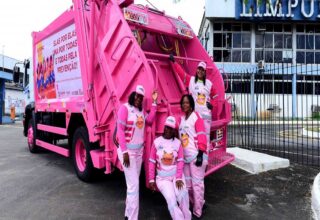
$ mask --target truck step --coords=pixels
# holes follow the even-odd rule
[[[48,143],[38,139],[36,139],[36,145],[46,149],[54,152],[64,156],[69,158],[70,154],[69,150],[59,146]]]
[[[47,125],[42,124],[38,124],[37,127],[38,130],[40,130],[56,134],[65,135],[63,136],[68,136],[67,129],[65,128],[58,127]]]
[[[227,165],[233,161],[234,161],[235,157],[233,154],[225,152],[225,149],[217,149],[210,153],[208,163],[207,169],[205,175],[206,176],[207,176],[219,169]]]

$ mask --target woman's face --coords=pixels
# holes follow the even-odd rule
[[[174,129],[168,126],[165,126],[164,129],[164,134],[163,135],[165,139],[170,139],[174,137]]]
[[[185,113],[191,112],[192,111],[190,103],[188,98],[185,96],[183,99],[181,108],[183,109],[181,110]]]
[[[134,106],[137,108],[141,108],[142,107],[143,97],[142,95],[138,94],[136,94],[135,97],[134,102]]]
[[[198,67],[196,73],[198,77],[198,79],[203,80],[205,75],[206,74],[204,69],[202,67]]]

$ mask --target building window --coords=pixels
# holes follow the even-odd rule
[[[250,88],[251,90],[250,83],[250,74],[240,74],[242,75],[234,74],[228,74],[228,87],[226,92],[229,93],[250,93]]]
[[[270,63],[287,62],[292,63],[292,29],[290,25],[282,24],[267,24],[263,30],[259,28],[259,25],[256,25],[255,46],[255,63],[261,60],[265,60],[266,63]]]
[[[238,23],[234,24],[228,23],[214,23],[213,26],[214,30],[213,39],[214,60],[217,62],[244,62],[249,63],[251,60],[251,29],[251,25],[248,23]]]
[[[292,94],[292,74],[255,74],[254,79],[254,94]],[[310,75],[297,75],[296,94],[299,95],[320,95],[320,76]],[[235,73],[228,73],[228,84],[227,93],[250,93],[251,89],[250,74],[243,74],[239,75]]]
[[[296,62],[302,64],[315,64],[313,63],[319,64],[320,62],[320,58],[318,57],[320,53],[320,25],[312,25],[310,24],[306,25],[302,24],[298,24],[297,27],[297,38],[296,43],[297,45]]]

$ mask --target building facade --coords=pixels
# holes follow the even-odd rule
[[[203,45],[216,62],[250,64],[255,64],[262,59],[267,63],[275,63],[284,62],[296,64],[316,64],[320,63],[320,10],[320,2],[316,0],[246,0],[217,0],[213,1],[207,0],[205,8],[205,15],[200,28],[199,35],[201,41]]]
[[[24,77],[24,61],[22,61],[0,54],[0,124],[5,123],[11,122],[10,118],[11,108],[14,107],[15,109],[16,116],[19,116],[23,114],[25,106],[29,103],[33,96],[33,81],[28,77],[33,75],[28,73],[32,70],[27,69],[27,75],[28,76]],[[20,72],[19,80],[18,84],[13,82],[13,73],[14,67],[19,67]]]
[[[289,103],[284,110],[286,117],[300,117],[297,106],[299,101],[299,95],[307,95],[310,104],[305,111],[309,111],[312,107],[313,99],[320,94],[320,77],[318,67],[320,63],[320,1],[314,0],[206,0],[205,11],[199,32],[199,40],[220,69],[222,73],[230,75],[229,86],[227,92],[236,95],[240,93],[247,93],[250,107],[249,115],[254,116],[258,90],[263,88],[263,93],[268,94],[274,97],[281,93],[287,95],[285,102]],[[261,71],[256,71],[253,76],[240,82],[233,74],[244,72],[254,68],[265,70],[271,69],[276,63],[281,71],[274,71],[272,75],[266,76],[267,71],[263,72],[264,87],[254,86],[261,78]],[[247,83],[244,90],[240,84]],[[288,68],[288,66],[295,66],[300,68]],[[283,89],[284,81],[288,85]],[[269,105],[275,104],[270,101]]]

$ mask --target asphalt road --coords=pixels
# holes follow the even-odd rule
[[[81,182],[74,174],[71,160],[50,152],[44,151],[37,154],[30,154],[26,146],[26,140],[22,133],[21,125],[0,125],[0,220],[30,219],[34,220],[55,219],[123,219],[126,189],[123,174],[119,172],[102,178],[96,182],[90,184]],[[249,174],[230,166],[223,168],[205,179],[206,188],[205,198],[208,207],[202,219],[300,219],[310,219],[312,215],[310,205],[310,188],[314,178],[319,170],[304,166],[294,165],[288,168],[256,175]],[[140,219],[161,220],[170,219],[165,202],[160,193],[152,193],[143,187],[140,193]]]

